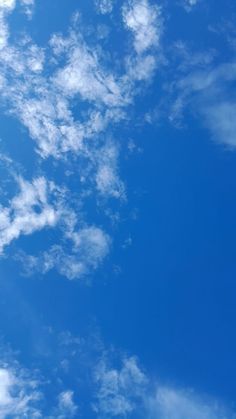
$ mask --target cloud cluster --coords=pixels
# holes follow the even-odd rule
[[[51,374],[49,374],[46,366],[47,381],[45,378],[45,366],[39,364],[40,370],[36,372],[24,369],[15,361],[1,363],[0,370],[0,418],[13,417],[60,419],[67,419],[75,417],[96,417],[102,419],[120,418],[163,419],[235,419],[236,415],[232,409],[226,407],[217,399],[196,393],[193,389],[177,387],[173,385],[163,385],[158,379],[155,372],[150,373],[144,371],[136,357],[125,355],[116,350],[107,348],[95,332],[88,338],[75,337],[69,332],[57,334],[52,329],[50,333],[52,346],[50,358]],[[83,393],[83,403],[80,404],[80,397]],[[69,379],[70,385],[69,389],[65,384]]]
[[[0,4],[0,16],[2,32],[0,44],[0,81],[1,103],[9,117],[16,117],[27,130],[30,138],[35,142],[39,163],[51,158],[60,163],[66,173],[67,166],[74,177],[78,177],[83,191],[81,197],[91,194],[107,200],[113,198],[124,200],[126,196],[125,187],[119,176],[119,146],[109,133],[111,128],[126,118],[136,96],[138,83],[151,78],[156,67],[156,53],[160,45],[161,23],[159,8],[150,4],[147,0],[126,2],[122,10],[124,26],[133,34],[133,45],[131,50],[124,59],[123,66],[112,65],[112,54],[87,41],[74,22],[68,35],[53,34],[49,43],[44,48],[37,45],[27,36],[21,37],[14,43],[10,42],[7,20],[8,14],[13,11],[17,4],[14,0],[2,0]],[[2,205],[0,219],[0,253],[15,240],[22,236],[50,228],[57,228],[63,238],[61,242],[57,242],[37,255],[28,256],[21,254],[21,259],[27,261],[28,271],[35,269],[45,273],[52,269],[71,279],[84,276],[97,267],[107,254],[110,247],[110,239],[100,226],[88,224],[85,218],[78,224],[78,208],[69,205],[67,199],[58,198],[58,188],[54,183],[49,181],[46,171],[41,177],[36,177],[30,182],[17,175],[19,193],[9,201],[9,205]],[[97,5],[102,13],[111,12],[112,1],[101,1]],[[33,0],[22,0],[17,2],[25,9],[33,6]]]
[[[16,360],[17,354],[12,352],[11,348],[1,343],[0,346],[1,350],[0,369],[0,419],[12,418],[17,419],[21,418],[32,419],[67,419],[77,417],[78,409],[76,401],[76,393],[72,391],[59,380],[54,381],[53,376],[46,375],[42,364],[40,369],[26,368]]]
[[[23,369],[16,363],[12,365],[6,364],[0,367],[0,419],[13,418],[40,419],[38,418],[59,419],[67,419],[75,417],[78,408],[74,401],[74,394],[71,390],[66,390],[58,394],[56,407],[52,406],[45,411],[44,407],[47,394],[43,391],[43,387],[41,383],[33,378],[33,373]]]
[[[110,368],[107,364],[106,360],[102,360],[97,367],[95,375],[95,382],[98,387],[97,397],[97,401],[94,405],[94,409],[100,417],[117,417],[115,416],[123,417],[132,412],[136,409],[136,402],[142,395],[147,379],[143,372],[138,367],[136,359],[131,357],[123,359],[121,368]]]
[[[36,381],[25,376],[25,372],[18,367],[16,368],[5,365],[0,367],[0,418],[4,419],[7,417],[19,418],[17,417],[34,418],[42,418],[41,414],[38,408],[38,404],[42,394],[38,390]]]
[[[126,100],[119,84],[119,80],[110,72],[103,69],[99,62],[99,59],[95,50],[90,49],[81,36],[74,35],[67,39],[64,39],[59,36],[54,36],[52,39],[51,44],[57,54],[61,54],[64,53],[66,55],[67,63],[64,68],[58,70],[53,79],[55,85],[59,88],[61,93],[65,96],[73,97],[79,95],[82,100],[99,105],[104,105],[107,107],[114,107],[126,105]]]
[[[69,36],[53,35],[49,45],[45,50],[32,43],[29,39],[22,40],[16,45],[5,45],[0,55],[2,96],[7,104],[8,111],[15,115],[28,130],[30,135],[37,143],[38,151],[43,158],[51,156],[58,158],[69,152],[91,159],[94,155],[94,149],[99,148],[98,136],[114,123],[123,119],[135,95],[135,80],[148,80],[156,67],[155,58],[152,50],[159,46],[160,38],[160,12],[158,8],[151,5],[146,1],[130,3],[123,8],[123,19],[126,27],[134,33],[134,45],[135,53],[131,52],[126,58],[127,66],[127,73],[120,74],[112,69],[109,62],[105,62],[98,48],[90,45],[85,41],[83,34],[76,29],[71,30]],[[81,103],[86,103],[87,108],[82,118],[78,118],[78,113],[73,112],[71,108],[75,101],[78,107]],[[54,66],[45,66],[45,53],[54,61]],[[84,141],[94,137],[95,141],[91,147],[91,142]],[[132,65],[136,61],[136,71],[132,70]]]
[[[123,357],[121,368],[115,368],[108,364],[110,360],[106,361],[102,360],[96,369],[95,378],[98,386],[97,397],[97,402],[95,405],[95,410],[100,418],[131,417],[154,419],[221,419],[231,419],[235,418],[235,413],[222,406],[218,402],[207,397],[203,397],[197,394],[193,391],[169,386],[164,386],[156,380],[147,376],[142,370],[135,357],[127,358]]]
[[[18,192],[9,202],[9,206],[0,206],[0,252],[2,255],[6,247],[23,235],[29,235],[45,229],[57,229],[59,238],[57,242],[37,256],[30,256],[20,252],[17,258],[22,261],[28,274],[38,270],[43,275],[52,269],[56,269],[62,275],[70,279],[76,279],[84,277],[99,266],[107,255],[109,251],[111,242],[110,238],[101,228],[94,226],[89,226],[79,222],[79,215],[78,208],[73,209],[66,201],[69,195],[69,192],[49,181],[44,177],[35,178],[31,183],[20,177],[17,178]]]
[[[37,256],[32,256],[28,255],[23,252],[19,252],[18,259],[22,262],[25,269],[25,273],[28,275],[37,272],[44,274],[48,273],[55,268],[59,274],[71,280],[77,279],[81,279],[87,276],[92,272],[97,269],[109,252],[111,241],[110,237],[101,229],[97,227],[91,226],[89,227],[85,227],[73,232],[65,231],[64,234],[64,245],[60,244],[56,244],[52,246],[47,250],[42,252]]]

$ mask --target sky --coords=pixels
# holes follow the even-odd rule
[[[47,419],[123,419],[236,419],[236,337],[235,332],[236,256],[236,89],[236,3],[232,0],[51,0],[0,0],[0,419],[40,418]]]

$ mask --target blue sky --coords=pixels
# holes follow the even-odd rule
[[[236,366],[235,310],[236,166],[236,32],[235,27],[236,7],[233,1],[193,0],[90,0],[84,1],[0,0],[0,322],[0,418],[99,419],[124,418],[139,419],[232,419],[236,417],[235,384]]]

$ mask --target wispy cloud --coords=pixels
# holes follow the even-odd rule
[[[101,361],[96,369],[95,376],[95,382],[98,387],[97,397],[97,401],[94,405],[94,409],[97,413],[99,417],[125,417],[136,409],[136,404],[142,394],[147,381],[146,377],[139,367],[136,359],[131,357],[122,359],[122,365],[120,369],[111,367],[106,359],[101,360]]]
[[[219,419],[226,418],[233,419],[235,416],[233,412],[221,407],[219,403],[215,400],[212,400],[206,397],[202,397],[194,393],[193,391],[181,390],[174,388],[161,386],[157,389],[156,396],[149,400],[148,410],[150,419],[154,418],[164,419],[168,418],[175,419]]]
[[[234,148],[236,145],[236,141],[234,116],[236,104],[235,96],[232,92],[236,77],[236,66],[235,61],[214,65],[214,51],[209,53],[201,54],[192,54],[192,64],[188,60],[188,53],[182,48],[184,55],[182,63],[179,68],[179,78],[172,84],[171,91],[173,94],[171,108],[169,115],[169,120],[174,123],[183,120],[186,113],[190,112],[199,119],[202,125],[210,131],[213,140],[223,144],[229,148]]]
[[[189,12],[194,9],[194,7],[202,0],[183,0],[182,3],[183,6],[187,12]]]
[[[206,394],[203,395],[189,388],[163,384],[159,380],[155,371],[145,371],[136,357],[125,355],[116,348],[106,348],[98,334],[94,333],[89,337],[75,337],[70,332],[56,333],[50,329],[50,342],[54,342],[49,357],[51,367],[51,373],[39,362],[37,371],[22,368],[15,360],[0,362],[0,418],[4,419],[8,415],[15,417],[59,419],[64,419],[76,417],[89,417],[95,414],[97,418],[104,419],[109,418],[168,419],[235,419],[236,415],[231,406],[226,407],[222,401]],[[81,394],[85,395],[84,399],[80,399]],[[70,388],[65,384],[70,381]]]
[[[96,8],[99,13],[104,14],[111,13],[113,9],[113,7],[115,0],[95,0],[95,4]]]
[[[133,357],[129,358],[123,358],[121,368],[109,366],[109,362],[101,361],[96,370],[95,376],[98,387],[97,398],[97,402],[94,409],[101,418],[122,417],[132,417],[154,419],[224,419],[232,419],[236,417],[233,411],[225,407],[217,400],[207,396],[203,396],[196,393],[192,390],[177,388],[173,386],[164,386],[155,379],[152,373],[152,378],[143,372],[136,358]]]
[[[78,408],[74,401],[74,395],[73,391],[67,390],[62,392],[61,392],[58,397],[58,408],[56,412],[54,413],[54,417],[56,417],[59,419],[66,419],[73,418],[77,414]]]
[[[64,244],[66,239],[68,240],[67,245],[56,244],[36,256],[32,256],[28,255],[23,252],[20,252],[17,257],[23,264],[27,275],[37,272],[44,274],[54,269],[58,271],[60,275],[66,277],[70,280],[79,279],[86,277],[101,264],[110,251],[111,239],[103,230],[97,227],[91,226],[75,231],[65,231]]]

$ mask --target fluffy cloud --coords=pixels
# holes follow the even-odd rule
[[[9,245],[13,240],[17,239],[21,235],[28,235],[47,227],[54,227],[58,220],[57,210],[49,202],[49,195],[53,189],[53,185],[47,182],[45,178],[41,177],[32,181],[31,183],[20,178],[18,180],[19,190],[19,194],[14,197],[11,201],[9,207],[1,207],[0,218],[0,253],[2,253],[5,246]]]
[[[156,52],[160,46],[160,41],[162,30],[162,26],[161,11],[159,7],[152,5],[146,0],[130,0],[123,6],[123,20],[127,29],[130,30],[133,36],[133,40],[134,52],[127,57],[126,61],[127,71],[130,79],[139,81],[151,79],[157,66],[157,61]]]
[[[38,381],[33,378],[33,373],[20,367],[16,362],[12,362],[13,365],[5,364],[0,367],[0,419],[13,418],[17,418],[36,419],[40,418],[57,419],[67,419],[75,417],[78,408],[74,401],[74,393],[69,390],[65,390],[60,393],[57,398],[58,402],[55,407],[47,399],[47,395],[46,388]],[[45,413],[45,400],[48,404],[47,410]]]
[[[160,10],[156,6],[152,6],[147,0],[130,0],[128,4],[124,6],[123,11],[123,16],[124,22],[128,29],[132,31],[134,39],[134,47],[138,55],[145,52],[150,48],[158,46],[160,41],[160,28],[161,28],[159,19],[160,17]]]
[[[5,11],[10,11],[14,9],[15,7],[16,1],[14,0],[0,0],[0,9],[7,10]]]
[[[0,418],[3,419],[7,417],[12,417],[16,418],[20,417],[31,418],[42,418],[40,411],[37,406],[39,401],[41,397],[41,393],[37,389],[37,384],[34,380],[25,377],[25,372],[19,368],[12,368],[7,365],[0,367]]]

